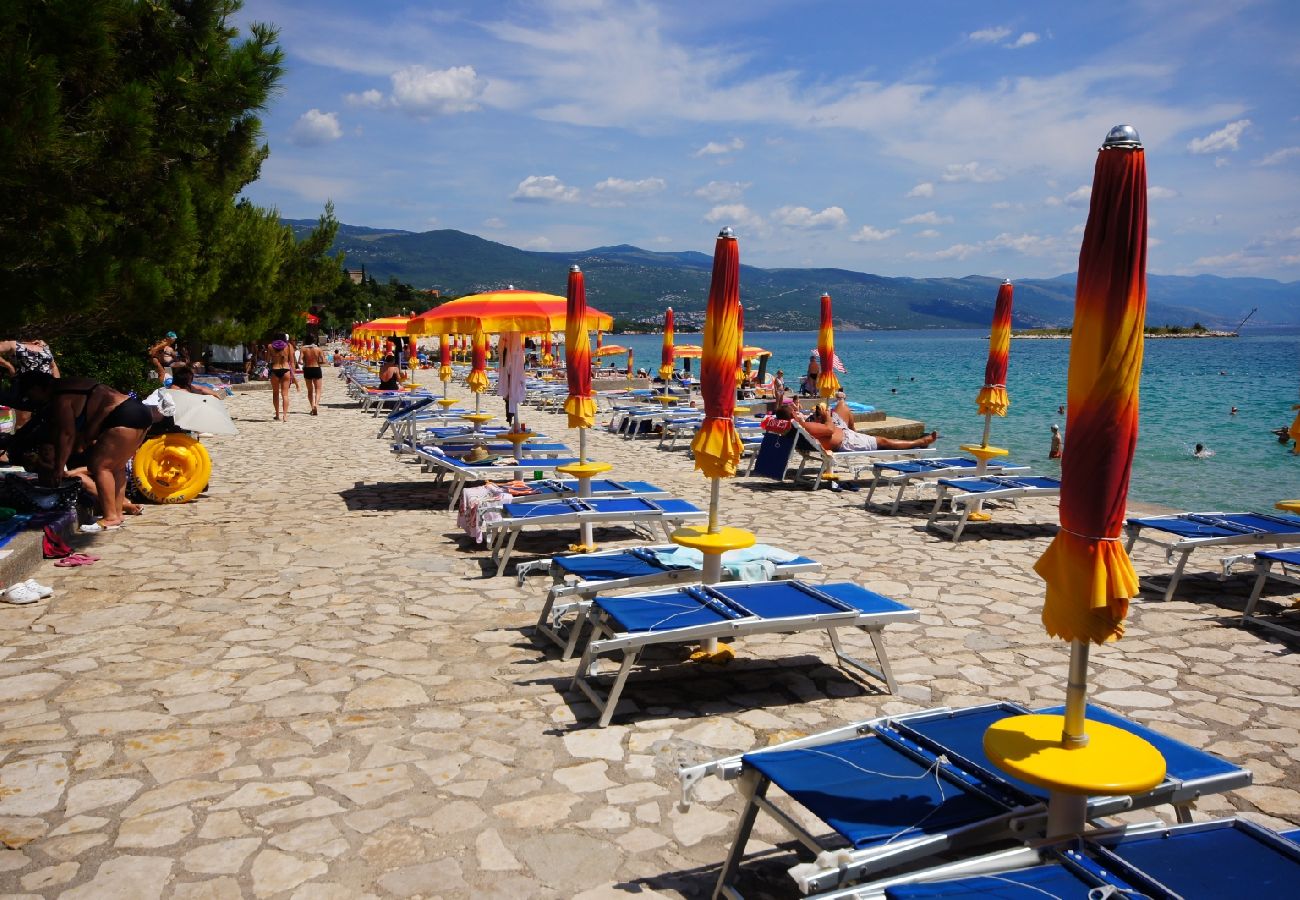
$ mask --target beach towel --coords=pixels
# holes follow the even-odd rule
[[[457,520],[458,526],[478,544],[485,544],[486,526],[492,522],[500,520],[502,505],[511,495],[508,491],[493,484],[488,484],[481,487],[466,488],[461,494]]]
[[[772,580],[776,573],[776,565],[798,559],[797,555],[769,545],[757,544],[751,547],[723,553],[722,566],[733,579],[748,582]],[[675,549],[653,551],[658,562],[670,568],[690,568],[701,569],[703,565],[703,553],[697,549],[680,547]]]

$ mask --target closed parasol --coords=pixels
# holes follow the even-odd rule
[[[665,313],[663,343],[661,353],[661,364],[659,368],[659,376],[666,381],[672,377],[674,369],[674,315],[673,310],[670,306]]]
[[[829,399],[840,387],[840,383],[834,371],[835,354],[831,298],[827,292],[820,297],[820,325],[818,337],[817,353],[819,358],[819,372],[817,376],[817,389],[820,396]]]
[[[565,349],[568,396],[564,406],[570,428],[590,429],[594,425],[595,403],[591,388],[591,350],[588,330],[585,326],[586,314],[585,284],[583,274],[577,265],[570,268],[567,291],[567,311],[565,333]]]

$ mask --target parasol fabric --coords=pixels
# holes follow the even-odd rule
[[[1136,594],[1139,580],[1119,538],[1124,520],[1130,471],[1138,435],[1139,401],[1146,296],[1147,198],[1144,150],[1135,143],[1103,147],[1096,162],[1090,208],[1080,255],[1067,389],[1070,450],[1063,458],[1060,509],[1061,530],[1034,567],[1047,583],[1042,620],[1049,634],[1065,639],[1100,643],[1122,637],[1130,598]]]
[[[1009,280],[999,287],[990,333],[990,345],[985,371],[984,384],[977,397],[978,412],[982,415],[1005,416],[1009,405],[1006,389],[1006,377],[1008,368],[1011,330],[1013,286]]]
[[[834,371],[835,356],[831,297],[825,292],[820,299],[820,324],[817,349],[820,363],[820,369],[817,379],[817,387],[819,395],[824,398],[829,398],[840,389],[840,383]]]
[[[467,379],[467,383],[471,392],[479,394],[483,393],[488,389],[489,381],[486,367],[487,349],[487,339],[485,331],[481,328],[476,328],[473,333],[471,359],[471,371]]]
[[[411,335],[442,333],[469,333],[480,327],[487,333],[503,333],[507,332],[536,333],[557,330],[566,326],[566,298],[538,292],[511,289],[468,296],[456,299],[429,310],[410,320],[408,330]],[[588,306],[583,324],[589,329],[613,327],[612,317]]]
[[[542,366],[550,368],[555,362],[553,353],[552,342],[552,335],[549,329],[544,334],[541,361]]]
[[[570,428],[590,428],[594,426],[595,412],[595,402],[591,389],[591,348],[586,322],[586,301],[584,275],[576,265],[570,271],[567,288],[565,340],[566,373],[568,385],[568,396],[564,405]]]
[[[743,304],[738,304],[737,311],[737,345],[735,379],[736,388],[742,387],[746,379],[745,365],[746,359],[744,352],[744,311]]]
[[[453,372],[451,362],[451,336],[447,334],[443,334],[439,336],[440,359],[440,365],[438,375],[439,380],[446,382],[451,380],[453,376]]]
[[[1295,442],[1294,451],[1300,455],[1300,411],[1296,416],[1289,428],[1288,433],[1291,440]],[[1300,410],[1300,404],[1295,404],[1292,409]]]
[[[508,415],[515,415],[526,394],[523,335],[518,332],[508,332],[501,335],[498,348],[500,359],[497,387],[497,392],[506,402]]]
[[[691,445],[696,468],[710,478],[731,477],[735,475],[743,447],[733,420],[735,404],[735,377],[740,339],[738,328],[739,304],[739,255],[737,240],[726,230],[717,238],[706,316],[701,367],[701,390],[706,416]]]
[[[665,381],[671,379],[674,369],[674,313],[670,306],[665,312],[663,343],[661,353],[661,362],[658,375]]]

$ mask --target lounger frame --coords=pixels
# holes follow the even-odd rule
[[[865,508],[871,511],[875,492],[880,487],[898,487],[887,511],[888,515],[896,515],[907,488],[915,484],[919,485],[939,479],[979,475],[1029,473],[1030,467],[989,463],[982,472],[976,472],[975,461],[971,461],[972,466],[965,465],[931,469],[918,472],[896,472],[890,475],[891,462],[877,462],[872,467],[873,478],[865,502]],[[926,458],[918,457],[915,462],[923,462]]]
[[[962,479],[939,479],[936,498],[927,520],[927,528],[949,535],[953,543],[958,542],[973,513],[977,511],[984,501],[1010,502],[1014,507],[1018,499],[1026,497],[1043,497],[1060,496],[1060,482],[1053,488],[1038,486],[1019,486],[1009,483],[1007,487],[988,491],[964,492],[959,485],[953,483],[961,480],[996,479],[1003,476],[985,475]],[[955,523],[937,521],[946,499],[957,518]]]

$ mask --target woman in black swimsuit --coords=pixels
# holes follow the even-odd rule
[[[126,465],[139,447],[154,419],[154,412],[134,397],[123,394],[92,379],[79,377],[56,379],[43,373],[23,379],[23,395],[29,409],[47,408],[53,420],[55,429],[55,456],[48,477],[54,485],[62,484],[68,461],[74,451],[83,452],[88,458],[89,474],[95,484],[104,516],[100,523],[105,528],[122,526],[126,487]]]
[[[294,369],[295,363],[295,348],[286,335],[281,335],[272,341],[268,349],[269,370],[275,419],[286,422],[289,414],[289,384],[297,385]]]
[[[401,369],[398,363],[396,345],[391,340],[386,343],[386,354],[382,360],[380,368],[380,378],[379,389],[394,391],[400,389],[400,383]]]

